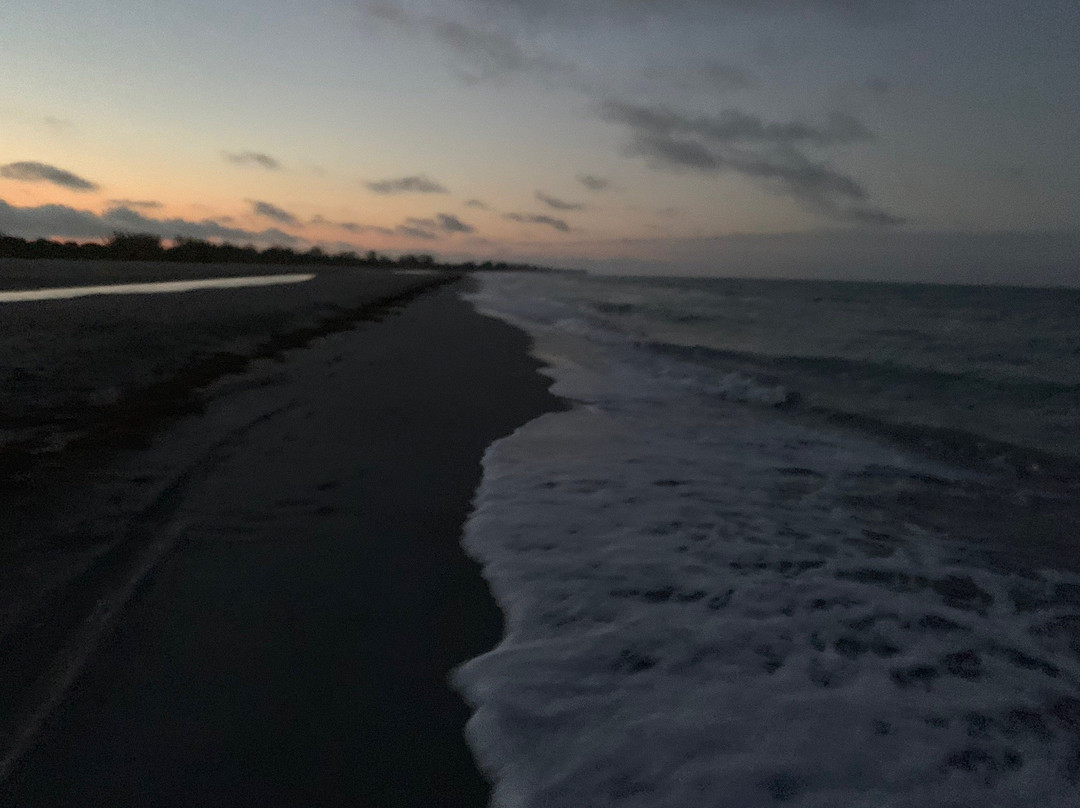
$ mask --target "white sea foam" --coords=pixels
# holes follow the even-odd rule
[[[523,281],[491,278],[475,298],[477,305],[529,329],[550,366],[555,390],[580,402],[575,410],[540,417],[489,448],[464,546],[479,561],[508,621],[505,639],[495,650],[462,666],[455,679],[476,710],[467,730],[475,754],[494,780],[497,806],[755,806],[786,802],[805,806],[1074,805],[1080,770],[1080,577],[1051,569],[1022,575],[983,564],[979,545],[917,525],[893,505],[927,486],[964,485],[968,477],[854,436],[826,432],[780,419],[769,409],[735,404],[754,395],[720,397],[693,368],[634,351],[633,345],[561,333],[556,303],[529,298]]]

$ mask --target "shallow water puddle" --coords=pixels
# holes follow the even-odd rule
[[[281,275],[236,277],[193,280],[73,287],[0,292],[0,303],[63,299],[95,295],[164,294],[206,289],[233,288],[299,283],[312,280],[316,274],[285,274]]]

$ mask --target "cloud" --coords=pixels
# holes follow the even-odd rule
[[[0,166],[0,176],[10,179],[31,182],[47,182],[76,191],[94,191],[98,189],[98,185],[71,172],[48,164],[32,161],[21,161]]]
[[[320,215],[316,215],[309,223],[313,225],[326,225],[339,228],[353,234],[361,234],[374,232],[386,235],[393,235],[395,231],[390,228],[347,221],[341,222],[329,220]]]
[[[608,100],[599,105],[601,117],[653,135],[690,135],[715,142],[732,143],[827,146],[875,139],[873,133],[853,116],[838,112],[829,113],[823,126],[796,121],[779,123],[767,122],[758,116],[733,109],[724,110],[715,115],[685,116],[663,108]]]
[[[644,76],[648,79],[662,81],[684,91],[701,89],[714,93],[724,93],[737,91],[754,86],[755,82],[743,69],[729,62],[712,59],[707,59],[684,65],[655,65],[645,69]]]
[[[921,6],[939,5],[950,0],[906,0],[902,3],[892,0],[593,0],[586,4],[578,0],[473,0],[474,4],[488,8],[511,9],[528,18],[557,22],[575,22],[585,18],[614,22],[625,22],[658,15],[668,20],[677,15],[688,15],[723,18],[732,13],[767,15],[787,13],[820,12],[862,23],[879,23],[903,18]]]
[[[281,170],[282,166],[278,160],[264,153],[248,151],[236,153],[227,152],[222,152],[222,156],[229,162],[240,165],[256,165],[268,170]]]
[[[569,232],[571,228],[566,221],[545,215],[532,215],[512,213],[508,213],[503,216],[508,220],[524,223],[539,224],[549,226],[561,232]]]
[[[404,224],[397,227],[396,232],[410,237],[428,240],[434,240],[439,237],[422,226]]]
[[[60,118],[53,116],[45,116],[40,120],[47,126],[56,132],[61,133],[71,131],[74,127],[74,123],[67,119]]]
[[[446,232],[455,233],[472,233],[475,231],[474,227],[463,222],[455,216],[451,214],[437,213],[439,227]]]
[[[371,232],[375,232],[386,235],[392,234],[394,231],[390,228],[379,226],[367,225],[351,222],[343,222],[336,225],[347,231],[355,234],[359,234]]]
[[[552,208],[558,210],[580,210],[584,209],[584,205],[580,203],[573,203],[564,201],[546,194],[539,190],[535,192],[535,198]]]
[[[464,202],[464,206],[478,209],[487,210],[488,206],[480,200],[476,199],[471,199]]]
[[[143,209],[160,209],[163,203],[153,200],[111,199],[107,201],[110,206]]]
[[[434,218],[423,218],[411,217],[406,219],[404,224],[398,227],[398,232],[415,237],[433,239],[438,238],[438,233],[473,233],[475,228],[463,222],[457,217],[451,214],[440,213]]]
[[[448,19],[428,14],[411,14],[399,6],[376,2],[368,8],[374,16],[399,28],[423,34],[443,45],[459,59],[457,74],[469,84],[508,74],[521,73],[551,73],[572,74],[577,70],[573,65],[525,48],[516,38],[487,24],[483,26],[466,24],[457,19]],[[484,17],[490,21],[490,15]]]
[[[447,189],[437,182],[424,175],[415,175],[398,178],[388,179],[366,183],[367,188],[377,194],[393,194],[410,192],[421,193],[448,193]]]
[[[611,189],[612,185],[608,179],[593,175],[583,174],[579,174],[576,178],[583,186],[592,191],[602,191]]]
[[[807,150],[872,140],[875,135],[856,118],[842,113],[830,113],[823,124],[811,124],[799,121],[767,122],[757,116],[730,109],[715,115],[684,115],[665,108],[610,101],[601,104],[598,111],[602,117],[628,130],[627,154],[644,158],[652,167],[707,173],[731,172],[757,180],[770,189],[794,198],[805,206],[831,218],[866,224],[895,225],[903,220],[883,210],[863,205],[869,194],[858,181],[830,167],[825,161],[809,156]]]
[[[454,21],[434,20],[428,24],[435,36],[459,55],[467,57],[472,67],[472,72],[464,77],[474,80],[489,78],[502,73],[525,71],[530,67],[531,59],[513,38],[495,31],[473,29]]]
[[[151,233],[166,238],[178,237],[227,240],[237,243],[280,244],[289,245],[301,240],[276,228],[254,231],[225,226],[221,222],[211,219],[192,221],[178,218],[158,219],[148,217],[128,207],[113,207],[100,214],[63,205],[47,205],[27,207],[16,207],[0,199],[0,232],[27,238],[54,237],[59,238],[90,239],[107,237],[116,231],[122,231]]]
[[[255,214],[269,218],[282,224],[293,226],[301,226],[300,222],[293,214],[265,201],[249,200],[252,206],[252,209]]]

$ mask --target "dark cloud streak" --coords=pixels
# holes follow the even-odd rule
[[[731,143],[826,146],[872,140],[875,136],[866,126],[852,116],[838,112],[829,113],[823,126],[798,121],[778,123],[765,121],[757,116],[733,109],[724,110],[715,115],[687,116],[666,109],[616,101],[604,101],[599,106],[601,117],[655,135],[688,134],[716,142]]]
[[[398,230],[412,236],[424,238],[438,238],[438,232],[447,233],[473,233],[475,229],[452,214],[439,213],[433,218],[421,218],[411,217],[406,219],[404,224],[399,226]]]
[[[141,200],[119,199],[108,200],[108,204],[113,207],[120,207],[149,210],[150,209],[160,209],[163,203],[153,200]]]
[[[283,224],[296,227],[302,225],[295,215],[275,205],[264,201],[254,200],[250,200],[253,212],[257,215],[266,217]]]
[[[540,224],[549,226],[561,232],[569,232],[571,229],[567,222],[564,220],[544,215],[536,215],[512,213],[506,213],[503,218],[512,221],[530,224]]]
[[[376,194],[418,193],[448,193],[447,189],[437,182],[424,175],[413,175],[411,176],[374,181],[365,183],[367,188]]]
[[[576,72],[576,66],[556,60],[545,54],[532,52],[524,47],[517,38],[489,24],[482,26],[468,25],[456,19],[449,19],[428,14],[411,14],[399,6],[382,3],[369,3],[369,10],[372,15],[403,30],[421,33],[446,47],[459,60],[456,72],[465,83],[475,83],[510,74],[557,74],[570,75]]]
[[[396,232],[402,235],[427,240],[436,240],[438,236],[423,227],[405,224],[398,226]]]
[[[311,219],[310,224],[315,225],[325,225],[338,228],[357,235],[374,232],[386,235],[393,235],[395,231],[393,229],[374,225],[370,225],[354,222],[338,222],[327,219],[321,215],[317,215]]]
[[[455,216],[451,214],[438,213],[437,216],[439,226],[443,231],[451,233],[473,233],[476,228],[463,222]]]
[[[233,153],[227,152],[222,152],[222,156],[229,162],[239,165],[255,165],[268,170],[276,171],[282,169],[281,163],[276,159],[264,153],[248,151]]]
[[[756,116],[729,108],[716,115],[685,115],[663,108],[607,100],[599,106],[599,116],[628,130],[627,155],[642,157],[653,167],[709,173],[733,172],[763,182],[769,188],[796,199],[805,206],[831,218],[864,224],[895,225],[903,220],[883,210],[863,205],[869,194],[858,181],[830,167],[825,161],[809,156],[806,150],[873,140],[874,134],[857,119],[842,113],[830,113],[822,126],[801,122],[767,122]]]
[[[581,203],[574,203],[564,201],[546,194],[539,190],[535,192],[535,198],[553,209],[567,211],[582,210],[585,206]]]
[[[632,0],[592,0],[588,4],[575,0],[471,0],[474,4],[490,8],[511,9],[528,18],[553,22],[577,22],[583,19],[624,22],[660,16],[670,20],[673,16],[682,15],[720,19],[732,13],[767,15],[813,12],[829,14],[858,23],[880,23],[903,19],[921,6],[928,7],[944,4],[951,0],[837,0]]]
[[[8,179],[30,182],[47,182],[72,190],[82,192],[98,190],[98,185],[71,172],[48,164],[34,161],[19,161],[0,166],[0,175]]]
[[[579,174],[576,178],[584,187],[591,191],[603,191],[612,189],[612,184],[608,179],[593,175],[585,174]]]
[[[679,66],[669,65],[657,65],[646,68],[643,74],[646,79],[663,82],[683,91],[701,89],[714,93],[728,93],[752,87],[755,83],[748,73],[734,64],[718,60],[712,59]]]

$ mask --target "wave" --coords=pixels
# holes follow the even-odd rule
[[[715,306],[701,290],[681,296],[676,307],[664,298],[598,300],[596,288],[539,289],[513,284],[486,284],[479,297],[497,316],[510,317],[537,337],[556,337],[555,354],[571,349],[561,338],[572,335],[602,349],[608,360],[622,368],[604,384],[616,384],[615,397],[649,395],[661,400],[676,390],[748,405],[782,409],[787,415],[871,434],[921,454],[989,471],[1071,487],[1080,485],[1080,443],[1074,437],[1080,429],[1080,385],[1072,374],[1062,377],[1026,376],[980,368],[973,344],[965,351],[970,364],[956,368],[919,366],[935,357],[924,353],[901,362],[827,355],[771,354],[676,342],[655,326],[677,320],[702,319],[701,338],[713,343],[724,334],[715,318]],[[897,320],[874,324],[878,329],[905,325]],[[691,337],[697,326],[679,332],[675,340]],[[812,353],[815,344],[811,335],[805,349]],[[958,349],[954,361],[966,354]]]
[[[1080,385],[1038,381],[1030,382],[989,380],[970,374],[949,373],[887,363],[858,361],[829,357],[777,357],[696,346],[684,346],[649,341],[640,345],[658,353],[709,368],[723,368],[717,381],[701,383],[697,391],[730,401],[774,407],[804,417],[867,433],[933,458],[974,468],[1012,473],[1017,477],[1071,490],[1080,488],[1080,458],[990,436],[978,428],[978,418],[970,419],[974,428],[959,428],[916,421],[917,412],[898,413],[893,418],[858,410],[859,395],[853,385],[844,385],[842,380],[870,382],[878,394],[886,386],[899,390],[932,389],[940,396],[952,396],[950,386],[991,387],[999,407],[1003,392],[1027,405],[1080,394]],[[835,391],[833,395],[810,396],[800,380],[808,382],[810,387],[826,385]],[[974,399],[969,390],[965,398]]]
[[[1046,380],[992,377],[974,373],[952,372],[890,362],[860,360],[823,356],[779,356],[712,348],[700,345],[688,346],[656,341],[641,342],[643,347],[682,359],[698,362],[734,362],[750,364],[772,371],[792,370],[809,371],[822,375],[858,377],[868,380],[890,381],[895,383],[914,382],[925,385],[976,385],[1031,398],[1048,399],[1061,395],[1080,395],[1080,383],[1059,383]]]

